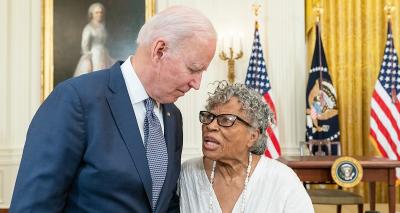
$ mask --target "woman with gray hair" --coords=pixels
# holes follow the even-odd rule
[[[217,87],[207,100],[206,111],[200,111],[199,119],[202,124],[202,149],[204,156],[186,161],[183,165],[180,180],[180,206],[181,212],[262,212],[285,213],[309,213],[314,212],[309,196],[297,176],[290,168],[276,160],[270,159],[264,156],[267,140],[265,129],[272,124],[272,118],[273,114],[261,97],[258,93],[242,84],[229,85],[224,81],[218,83]]]
[[[74,76],[77,76],[91,72],[107,68],[112,65],[115,61],[109,54],[109,52],[106,46],[107,37],[108,37],[107,31],[105,27],[105,8],[103,4],[97,2],[90,5],[88,12],[89,23],[85,26],[82,33],[81,50],[81,54],[82,54],[74,72]]]

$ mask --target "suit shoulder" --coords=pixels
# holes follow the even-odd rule
[[[80,86],[78,87],[84,86],[89,84],[90,85],[95,83],[99,84],[99,83],[107,81],[109,79],[109,75],[111,71],[110,69],[103,69],[105,70],[101,70],[93,72],[72,78],[69,79],[64,82],[75,86],[78,85]]]
[[[105,70],[96,71],[91,73],[86,74],[66,80],[60,84],[70,84],[78,93],[79,94],[83,96],[95,97],[99,95],[104,95],[106,90],[108,89],[110,75],[113,70],[109,69],[105,69]]]

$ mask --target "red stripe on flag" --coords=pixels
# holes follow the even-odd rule
[[[278,139],[275,134],[272,128],[270,127],[266,129],[267,134],[271,141],[273,146],[275,148],[276,154],[277,152],[280,157],[281,153],[281,150],[280,145]],[[269,92],[268,92],[263,95],[263,96],[267,104],[273,113],[274,113],[275,117],[274,116],[275,122],[275,126],[277,121],[276,115],[276,111],[274,103],[271,96],[270,96]],[[271,152],[267,149],[265,153],[266,156],[272,158],[272,156]]]
[[[381,144],[377,142],[378,140],[375,132],[371,127],[370,130],[370,135],[372,138],[374,143],[377,147],[383,157],[388,158],[388,154],[387,153],[381,145]]]
[[[394,104],[396,108],[400,115],[400,102],[398,102]]]
[[[270,95],[269,96],[269,92],[268,92],[264,94],[264,98],[266,102],[273,112],[275,115],[276,113],[275,106],[273,101]],[[277,120],[276,118],[275,116],[275,120]]]
[[[267,132],[275,148],[275,149],[279,155],[281,155],[281,151],[280,146],[278,140],[275,135],[271,127],[270,127],[266,129]]]
[[[371,112],[371,116],[375,121],[377,124],[378,128],[384,137],[385,137],[389,144],[392,150],[395,154],[398,160],[399,158],[400,160],[399,152],[398,154],[397,149],[396,144],[395,144],[390,136],[390,135],[386,128],[382,123],[380,119],[378,117],[374,110],[372,108]]]
[[[374,89],[373,95],[373,99],[377,102],[379,106],[382,110],[384,113],[388,118],[392,126],[397,134],[397,138],[400,142],[400,130],[398,125],[390,110],[385,103],[381,98],[379,94]]]
[[[266,149],[265,154],[268,158],[272,158],[272,156],[268,149]]]

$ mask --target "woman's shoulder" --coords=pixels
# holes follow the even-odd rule
[[[202,170],[203,168],[203,162],[202,157],[198,157],[194,158],[187,160],[182,164],[182,168],[181,169],[183,173],[185,172],[189,172],[197,170]]]
[[[199,181],[204,179],[205,172],[204,170],[203,161],[202,157],[198,157],[196,158],[190,159],[186,161],[182,164],[181,170],[180,177],[181,182],[189,183],[194,182],[199,182]]]
[[[252,177],[250,179],[255,186],[255,190],[264,191],[268,191],[280,197],[287,197],[292,192],[297,191],[301,187],[303,187],[298,177],[294,171],[289,167],[282,163],[277,160],[265,157],[261,157],[260,161],[255,170]]]
[[[89,31],[93,29],[93,27],[89,22],[88,25],[87,23],[83,29],[83,31]]]
[[[274,173],[273,176],[283,180],[286,179],[298,179],[298,177],[294,171],[289,167],[283,163],[275,159],[271,159],[267,157],[263,156],[262,156],[260,160],[261,166],[262,166],[264,171],[268,171]]]
[[[87,23],[83,29],[84,34],[85,32],[88,33],[93,33],[96,29],[97,27],[93,25],[93,24],[89,22],[88,25]]]

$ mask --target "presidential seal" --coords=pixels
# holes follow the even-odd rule
[[[319,124],[319,121],[325,121],[330,119],[333,117],[338,115],[336,96],[336,92],[331,82],[325,81],[320,81],[316,79],[314,85],[311,90],[307,99],[309,107],[306,111],[307,117],[307,127],[312,129],[312,133],[321,132],[328,132],[330,128],[330,125],[323,125]]]
[[[336,184],[340,186],[345,187],[347,188],[356,186],[361,180],[363,175],[363,172],[362,167],[359,161],[351,157],[341,157],[335,160],[333,164],[331,169],[331,173],[332,177]]]

